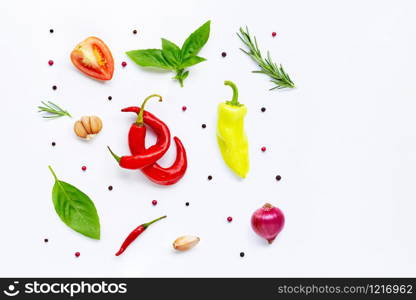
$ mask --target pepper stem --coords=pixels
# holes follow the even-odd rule
[[[107,146],[107,147],[111,154],[118,163],[120,163],[121,158],[113,152],[109,146]]]
[[[48,165],[48,167],[52,174],[55,180],[58,181],[59,180],[57,176],[50,165]]]
[[[227,105],[228,104],[236,106],[239,106],[240,104],[238,100],[238,89],[236,85],[231,81],[227,81],[229,80],[225,81],[224,80],[224,85],[227,85],[231,87],[233,91],[233,96],[231,101],[227,101]]]
[[[158,221],[167,217],[166,215],[161,217],[160,217],[150,222],[143,224],[142,225],[145,229],[152,224]]]
[[[144,116],[144,108],[146,104],[150,99],[154,97],[158,97],[160,102],[162,101],[162,97],[160,95],[156,94],[152,94],[144,99],[143,103],[142,103],[140,111],[136,120],[136,124],[142,126],[144,123],[143,114]]]

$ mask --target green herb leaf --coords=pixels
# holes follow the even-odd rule
[[[198,56],[191,56],[181,62],[180,68],[186,68],[192,66],[201,62],[206,61],[206,59]]]
[[[256,38],[251,36],[247,27],[246,26],[246,30],[240,27],[240,32],[236,34],[244,44],[245,44],[249,51],[240,48],[240,50],[246,54],[250,57],[256,62],[260,69],[252,72],[255,73],[260,73],[269,76],[271,82],[276,85],[269,90],[288,88],[295,88],[295,85],[289,75],[286,73],[281,64],[279,65],[273,62],[269,52],[267,52],[267,57],[263,57],[258,45]]]
[[[181,50],[182,54],[182,58],[183,60],[189,58],[189,57],[197,55],[198,53],[208,40],[210,32],[210,21],[208,21],[205,23],[190,35],[186,40],[183,45]]]
[[[180,65],[181,59],[181,50],[177,45],[170,41],[166,39],[162,38],[162,54],[167,61],[168,61],[170,65],[176,66]]]
[[[70,184],[59,180],[50,166],[48,166],[55,179],[55,183],[52,192],[52,198],[56,213],[65,224],[74,230],[88,237],[95,239],[100,239],[100,226],[99,217],[95,205],[88,196],[78,189]]]
[[[148,67],[154,67],[171,70],[173,69],[173,67],[165,58],[162,54],[162,50],[158,49],[146,49],[144,50],[134,50],[126,52],[127,55],[137,64],[141,66]]]
[[[137,64],[144,67],[155,67],[175,71],[176,75],[174,79],[178,80],[182,88],[183,86],[183,82],[190,73],[184,69],[206,60],[204,58],[196,56],[201,49],[206,43],[209,37],[210,31],[210,21],[207,21],[187,38],[181,49],[174,43],[166,39],[162,38],[162,49],[157,49],[135,50],[126,52],[127,55]]]
[[[43,114],[43,118],[53,119],[58,118],[64,116],[72,117],[69,113],[60,107],[56,104],[50,101],[46,102],[42,101],[43,106],[38,106],[38,112],[44,112],[48,114],[44,115]]]

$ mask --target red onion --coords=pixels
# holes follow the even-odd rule
[[[260,236],[264,238],[271,244],[283,228],[284,227],[285,219],[283,212],[279,208],[275,207],[268,203],[266,203],[263,207],[255,211],[252,216],[251,220],[251,224],[254,231]]]

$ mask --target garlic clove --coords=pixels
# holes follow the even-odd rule
[[[179,251],[186,251],[192,248],[198,244],[200,240],[200,238],[195,236],[187,235],[177,238],[173,243],[174,250],[175,249]]]
[[[92,138],[101,131],[103,125],[101,119],[97,116],[83,116],[80,120],[76,121],[74,125],[74,131],[78,137],[85,139],[89,139],[88,140]]]
[[[102,127],[102,122],[100,118],[96,116],[91,116],[90,119],[91,132],[92,134],[96,134],[101,131]]]
[[[91,117],[87,116],[83,116],[81,119],[82,124],[89,135],[90,134],[92,133],[90,122]]]
[[[78,137],[85,138],[87,138],[88,134],[88,133],[85,129],[81,121],[79,120],[75,122],[74,127],[74,131]]]

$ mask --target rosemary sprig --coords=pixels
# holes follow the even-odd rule
[[[46,112],[47,114],[48,115],[43,115],[43,118],[53,119],[58,118],[64,116],[72,117],[68,112],[62,109],[62,108],[50,101],[46,102],[42,101],[41,103],[45,106],[38,106],[39,111],[37,112]]]
[[[273,62],[268,50],[267,57],[263,58],[260,50],[258,47],[257,41],[255,36],[252,38],[247,27],[245,32],[240,26],[240,32],[236,34],[240,39],[248,48],[249,52],[241,48],[239,49],[249,56],[257,63],[261,70],[251,71],[254,73],[259,73],[267,75],[271,78],[271,82],[277,85],[269,90],[288,88],[294,88],[295,86],[288,74],[284,70],[281,64],[279,66]]]

